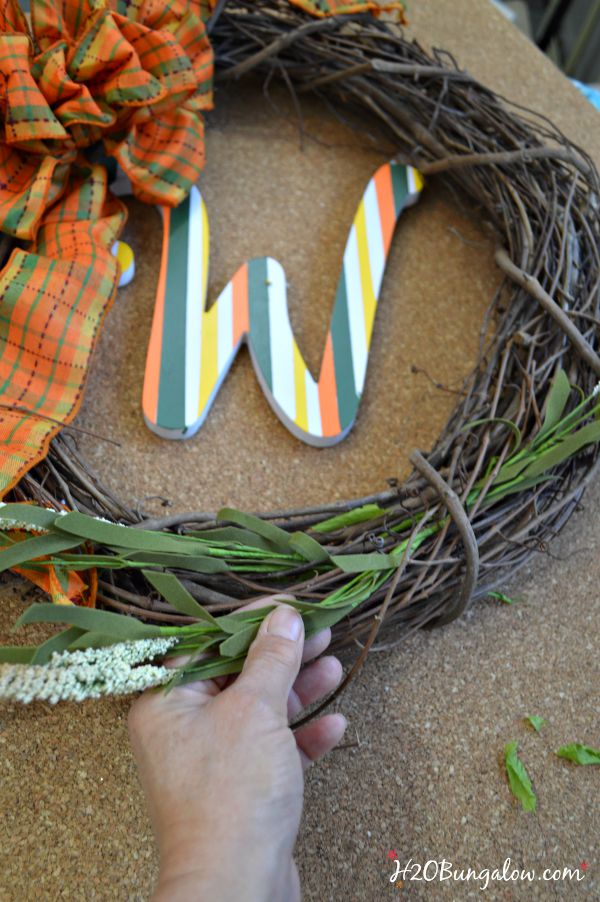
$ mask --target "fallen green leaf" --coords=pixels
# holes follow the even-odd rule
[[[488,597],[496,599],[510,605],[517,603],[517,599],[511,598],[503,593],[496,591],[491,591],[487,593]]]
[[[526,716],[525,720],[530,723],[530,724],[538,734],[546,720],[540,716],[534,715]]]
[[[536,808],[536,796],[533,790],[531,782],[526,770],[522,762],[517,755],[518,744],[515,740],[505,745],[505,764],[510,788],[514,796],[519,800],[524,811],[534,811]]]
[[[578,743],[573,743],[562,747],[555,752],[557,756],[571,761],[579,765],[596,765],[600,764],[600,750]]]

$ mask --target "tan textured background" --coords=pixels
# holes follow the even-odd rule
[[[600,490],[595,486],[549,556],[533,562],[506,590],[521,601],[511,608],[489,600],[443,631],[421,634],[392,653],[375,655],[340,703],[359,746],[337,752],[310,774],[298,858],[307,899],[382,899],[409,894],[416,899],[467,899],[479,896],[477,883],[411,883],[401,890],[390,887],[387,849],[397,849],[402,860],[448,859],[458,868],[500,867],[507,856],[519,867],[556,868],[589,863],[583,884],[496,884],[486,892],[489,899],[599,898],[600,768],[576,768],[554,758],[551,751],[569,740],[600,746],[598,557]],[[484,233],[434,186],[402,223],[378,316],[366,391],[355,431],[339,449],[319,451],[301,446],[279,425],[257,388],[247,359],[238,360],[202,432],[189,443],[174,445],[155,440],[141,424],[138,406],[159,244],[157,222],[137,207],[128,234],[137,251],[138,274],[133,285],[121,293],[96,357],[80,425],[99,427],[123,446],[84,446],[102,475],[129,501],[160,492],[177,508],[232,503],[252,509],[365,493],[406,472],[406,456],[412,446],[430,447],[452,406],[453,398],[410,371],[413,364],[454,388],[472,362],[482,312],[497,279]],[[156,873],[155,851],[127,742],[125,701],[70,707],[0,708],[0,901],[39,899],[147,899]],[[369,173],[382,157],[313,107],[306,109],[306,150],[299,151],[297,129],[278,95],[279,114],[258,96],[222,97],[209,134],[209,161],[202,185],[213,231],[212,284],[215,294],[247,256],[270,253],[284,264],[291,284],[291,318],[308,361],[317,370],[347,228]],[[600,160],[600,118],[546,60],[482,0],[411,3],[412,31],[423,44],[447,48],[480,80],[514,100],[541,110]],[[500,763],[503,744],[517,738],[540,800],[537,815],[525,815],[512,803]],[[7,629],[24,604],[15,583],[3,585],[0,626]],[[520,718],[533,712],[549,718],[540,737],[528,731]]]

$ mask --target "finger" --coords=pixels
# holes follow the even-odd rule
[[[343,736],[347,726],[346,718],[340,714],[327,714],[315,721],[309,723],[296,731],[295,737],[302,761],[302,765],[305,771],[313,763],[332,749],[339,743]]]
[[[215,677],[211,679],[194,681],[177,688],[182,690],[186,689],[191,693],[200,691],[211,698],[237,680],[238,674],[225,676]],[[321,655],[328,646],[331,638],[331,630],[327,628],[318,632],[305,642],[302,658],[302,663],[311,661]],[[192,655],[173,657],[166,660],[165,665],[170,668],[182,667],[193,659],[199,661],[209,657],[208,653],[204,653],[195,657]],[[288,703],[288,717],[295,717],[303,707],[312,702],[310,701],[299,701],[290,714],[290,708]],[[323,689],[320,695],[314,697],[312,701],[336,687],[337,682],[332,687]],[[290,699],[293,695],[294,688],[290,693]]]
[[[315,702],[335,689],[340,683],[343,673],[342,667],[338,659],[332,656],[328,656],[319,659],[301,670],[290,692],[288,699],[288,718],[293,720],[307,706]]]
[[[302,662],[305,663],[321,656],[329,645],[331,640],[331,628],[326,628],[316,633],[305,640],[302,658]]]
[[[267,596],[257,599],[237,609],[234,613],[239,612],[264,608],[276,604],[283,604],[287,601],[294,600],[293,596],[282,595]],[[163,665],[170,669],[176,669],[184,666],[193,661],[198,662],[211,657],[209,652],[193,653],[167,657]],[[308,655],[302,660],[309,660],[320,655],[330,642],[331,630],[323,630],[311,637],[311,643],[308,647]],[[198,680],[188,684],[192,689],[197,688],[198,683],[212,684],[209,688],[209,694],[216,694],[227,686],[232,680],[236,679],[238,675],[214,677],[209,680]],[[328,637],[321,635],[329,633]]]
[[[325,628],[305,640],[302,658],[302,664],[319,657],[323,653],[330,643],[331,639],[331,628]],[[278,594],[277,595],[265,596],[255,600],[237,609],[236,612],[241,612],[251,610],[255,610],[272,606],[285,605],[287,602],[296,600],[292,595]]]
[[[233,687],[237,691],[244,690],[266,702],[274,712],[287,722],[287,700],[300,668],[304,636],[304,626],[300,616],[292,607],[281,605],[271,612],[262,623],[257,635],[249,650],[242,672]]]
[[[236,680],[238,675],[215,677],[210,680],[200,680],[194,681],[177,688],[186,694],[200,694],[210,697],[214,696]],[[302,664],[321,655],[328,646],[331,639],[331,630],[327,628],[311,636],[304,644],[302,659]],[[279,595],[258,598],[237,610],[244,611],[263,608],[274,604],[278,606],[285,605],[286,600],[294,600],[293,596]],[[175,669],[184,666],[193,660],[200,661],[210,656],[206,653],[182,655],[166,659],[164,663],[169,668]]]

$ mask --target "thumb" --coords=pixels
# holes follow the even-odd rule
[[[304,639],[304,626],[301,616],[292,608],[285,605],[278,605],[264,620],[254,641],[250,647],[243,669],[235,685],[267,703],[276,714],[287,720],[287,703],[289,694],[300,669]]]

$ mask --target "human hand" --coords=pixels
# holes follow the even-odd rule
[[[290,606],[280,605],[266,617],[249,652],[241,675],[201,681],[177,687],[167,694],[148,691],[132,704],[129,721],[131,739],[160,853],[160,874],[154,902],[190,902],[197,899],[224,902],[294,901],[300,898],[299,879],[292,855],[302,812],[304,769],[339,743],[347,724],[341,714],[328,714],[292,733],[287,723],[305,707],[336,688],[343,674],[337,658],[324,656],[300,670],[301,664],[322,655],[330,640],[330,630],[324,630],[304,642],[303,620]]]

